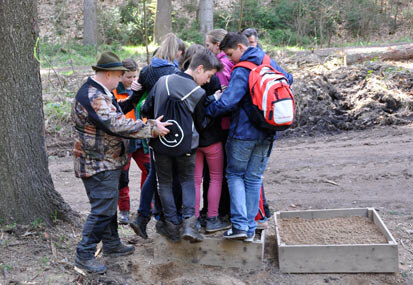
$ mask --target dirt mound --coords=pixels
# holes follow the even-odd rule
[[[377,62],[371,62],[366,64],[347,67],[343,66],[331,71],[306,71],[298,73],[293,86],[296,99],[296,121],[293,129],[285,133],[310,134],[316,132],[332,133],[343,130],[359,130],[378,125],[397,125],[406,124],[413,121],[413,77],[410,70],[387,63]]]

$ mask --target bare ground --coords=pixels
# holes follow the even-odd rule
[[[314,137],[282,138],[277,141],[264,178],[268,200],[273,210],[320,209],[356,207],[375,207],[399,244],[400,273],[394,274],[283,274],[279,272],[276,252],[274,226],[271,218],[271,227],[266,237],[265,259],[261,270],[226,269],[217,267],[171,262],[164,264],[156,263],[153,256],[154,221],[150,223],[149,240],[138,239],[127,226],[119,226],[122,239],[136,244],[136,251],[131,257],[108,260],[101,257],[110,269],[105,275],[82,277],[73,270],[73,257],[76,244],[80,238],[80,228],[56,221],[57,226],[53,228],[33,224],[28,227],[17,226],[3,229],[0,235],[0,284],[327,284],[411,284],[413,280],[413,205],[413,123],[405,126],[389,126],[359,131],[350,131],[335,135],[321,135]],[[56,188],[70,205],[85,217],[90,209],[81,180],[74,177],[72,157],[51,156],[49,166]],[[139,171],[134,164],[131,170],[131,187],[132,209],[136,211],[138,204]]]

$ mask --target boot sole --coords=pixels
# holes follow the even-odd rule
[[[192,243],[198,242],[202,242],[204,240],[203,238],[201,239],[188,235],[184,235],[183,234],[182,239],[190,241]]]
[[[114,258],[118,257],[127,256],[133,254],[135,250],[132,250],[132,251],[117,253],[106,253],[106,255],[103,251],[103,256],[105,257]]]
[[[231,223],[229,226],[228,224],[228,226],[216,229],[206,229],[204,230],[208,233],[213,233],[219,231],[226,230],[232,227]]]
[[[143,238],[144,239],[148,239],[148,236],[143,234],[139,227],[134,224],[135,223],[131,223],[128,225],[132,228],[136,235],[137,235]]]
[[[96,271],[84,268],[83,266],[76,264],[74,266],[74,270],[80,274],[84,276],[87,274],[103,274],[107,271],[107,267],[105,270],[101,271]]]

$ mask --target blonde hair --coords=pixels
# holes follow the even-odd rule
[[[212,44],[220,43],[224,38],[226,36],[227,32],[225,29],[215,29],[207,33],[207,36],[209,40]]]
[[[157,50],[154,56],[161,59],[165,59],[173,63],[177,56],[178,52],[179,45],[178,42],[176,35],[172,33],[168,33],[165,37],[164,39]]]

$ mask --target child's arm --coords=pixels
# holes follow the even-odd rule
[[[249,84],[248,80],[249,76],[249,70],[242,67],[238,67],[232,72],[231,79],[228,86],[224,91],[220,99],[210,104],[206,109],[206,115],[213,117],[216,117],[229,112],[234,111],[241,100],[248,92],[249,88]]]

